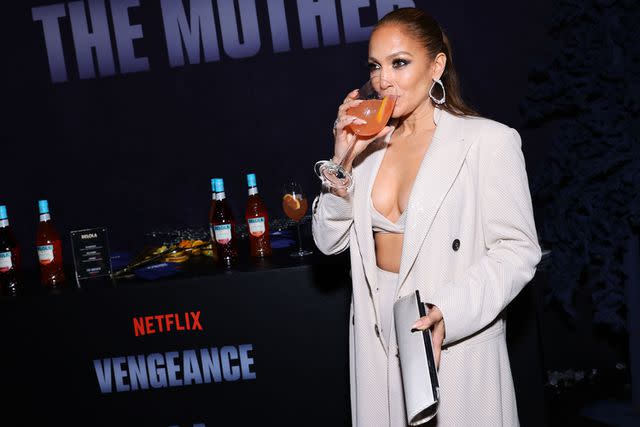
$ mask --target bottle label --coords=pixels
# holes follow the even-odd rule
[[[0,252],[0,273],[4,273],[8,271],[12,268],[12,254],[9,250],[8,252]]]
[[[52,218],[51,217],[49,213],[44,213],[46,214],[40,214],[40,222],[47,221],[48,221]]]
[[[9,226],[9,222],[8,219],[3,219],[1,220],[0,221],[0,228],[4,228]]]
[[[220,244],[225,244],[230,242],[232,238],[231,228],[231,224],[223,224],[219,225],[214,225],[214,232],[216,241]]]
[[[260,237],[264,234],[266,230],[265,225],[265,217],[258,217],[256,218],[249,218],[248,221],[249,230],[251,235],[256,237]]]
[[[41,246],[37,247],[38,256],[40,264],[44,265],[48,265],[49,264],[54,260],[53,245],[45,245]]]

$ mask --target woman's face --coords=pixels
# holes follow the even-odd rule
[[[420,105],[429,101],[429,92],[434,78],[440,78],[444,65],[440,56],[444,57],[444,54],[438,55],[438,61],[431,60],[425,47],[401,26],[396,24],[388,24],[378,28],[372,33],[369,43],[369,68],[371,78],[379,77],[396,86],[398,96],[392,117],[396,118],[409,115]],[[391,85],[382,83],[381,88],[383,94]]]

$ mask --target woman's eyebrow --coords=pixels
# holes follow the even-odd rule
[[[411,53],[404,51],[400,51],[398,52],[392,53],[391,55],[387,56],[387,59],[390,59],[395,57],[404,55],[413,56]]]
[[[395,52],[387,56],[387,59],[391,59],[396,57],[404,55],[413,56],[411,53],[404,51],[398,51],[400,52]],[[368,60],[374,62],[378,62],[376,58],[372,57],[369,57]]]

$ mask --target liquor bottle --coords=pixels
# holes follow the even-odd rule
[[[62,286],[65,280],[62,253],[61,241],[58,233],[52,223],[47,200],[41,200],[38,202],[40,217],[36,241],[41,277],[41,284],[48,288],[58,288]]]
[[[212,178],[211,180],[212,196],[211,203],[210,203],[209,222],[211,241],[212,256],[215,261],[218,257],[217,254],[217,248],[214,230],[214,218],[216,203],[216,199],[215,182],[217,178]]]
[[[269,235],[269,224],[268,215],[266,207],[258,193],[255,174],[247,174],[248,192],[248,197],[245,217],[248,226],[250,245],[250,255],[253,257],[263,257],[270,256],[272,252]]]
[[[230,266],[236,262],[238,256],[237,252],[236,239],[235,221],[233,217],[232,212],[225,196],[223,179],[219,178],[215,180],[215,198],[216,200],[213,218],[214,234],[219,262],[226,266]]]
[[[16,296],[22,291],[20,281],[20,248],[10,227],[7,212],[6,206],[2,205],[0,208],[0,291],[3,296]]]

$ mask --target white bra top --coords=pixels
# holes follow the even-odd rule
[[[372,199],[370,197],[370,206],[372,225],[372,229],[374,233],[378,232],[385,233],[403,234],[406,226],[406,213],[407,209],[404,211],[395,223],[392,222],[378,211],[374,207]],[[389,143],[393,132],[393,130],[385,136],[385,143]],[[392,119],[391,125],[395,126],[397,123],[397,119]]]
[[[406,223],[406,214],[407,208],[405,210],[395,223],[392,222],[378,211],[376,209],[373,204],[373,202],[370,198],[370,207],[371,213],[372,229],[375,234],[377,232],[386,233],[403,234],[405,229]]]

